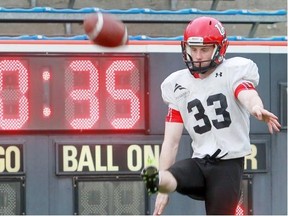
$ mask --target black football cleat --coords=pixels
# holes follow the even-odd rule
[[[148,166],[143,169],[141,173],[141,176],[145,184],[149,195],[156,193],[158,191],[159,179],[159,175],[158,169],[154,166]]]

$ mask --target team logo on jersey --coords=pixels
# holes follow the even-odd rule
[[[174,88],[174,92],[176,92],[176,90],[182,90],[187,89],[185,87],[181,86],[181,85],[176,83]]]
[[[187,97],[185,96],[189,95],[189,91],[188,89],[184,87],[179,84],[176,83],[174,88],[175,98],[178,100],[182,98],[183,97]]]
[[[220,73],[216,72],[215,75],[215,77],[222,77],[222,72],[218,72]]]

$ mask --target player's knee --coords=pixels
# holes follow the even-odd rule
[[[175,191],[177,186],[177,182],[175,178],[171,173],[172,172],[166,171],[160,171],[159,176],[159,191],[163,193],[167,193]]]

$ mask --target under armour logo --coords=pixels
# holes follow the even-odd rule
[[[222,72],[218,73],[217,74],[216,72],[215,77],[221,76],[219,77],[222,77]]]
[[[182,90],[186,88],[176,83],[175,86],[174,91],[174,93],[177,89]]]

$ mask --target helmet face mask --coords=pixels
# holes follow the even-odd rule
[[[193,45],[191,45],[191,46],[184,42],[181,43],[182,46],[183,58],[186,65],[192,74],[193,73],[200,73],[204,74],[206,72],[210,69],[214,68],[218,65],[215,62],[215,57],[218,56],[219,51],[219,47],[214,45],[214,49],[210,59],[201,61],[193,60],[192,53],[191,49]],[[198,65],[200,66],[195,66]],[[197,46],[199,46],[198,44]],[[206,66],[203,66],[204,65]]]
[[[201,17],[197,18],[189,23],[184,33],[184,39],[181,43],[183,59],[187,67],[191,73],[200,73],[205,74],[207,71],[216,67],[223,62],[226,52],[228,45],[228,41],[226,37],[226,33],[224,28],[221,23],[217,20],[213,18],[209,17]],[[193,60],[190,50],[191,50],[191,46],[204,46],[207,45],[214,45],[214,51],[211,57],[211,60],[199,61]],[[210,61],[210,65],[201,67],[202,64],[206,65]],[[195,67],[195,64],[200,65]]]

